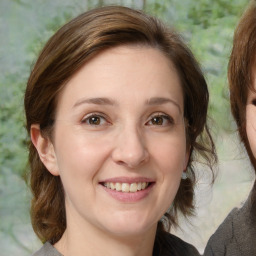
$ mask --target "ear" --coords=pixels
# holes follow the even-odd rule
[[[54,148],[52,143],[48,137],[42,135],[39,124],[33,124],[32,126],[31,124],[30,134],[32,142],[37,150],[37,151],[42,162],[48,170],[52,175],[57,176],[59,175],[57,160]]]

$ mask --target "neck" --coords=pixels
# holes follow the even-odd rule
[[[156,232],[156,226],[141,234],[124,235],[120,234],[110,234],[91,226],[87,224],[88,225],[79,226],[67,225],[67,228],[62,237],[54,246],[60,253],[66,256],[72,255],[81,256],[89,255],[92,256],[98,255],[113,256],[135,256],[139,255],[148,256],[152,256],[154,243]]]

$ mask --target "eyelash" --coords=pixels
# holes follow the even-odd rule
[[[105,116],[101,113],[92,113],[90,114],[89,114],[82,119],[81,123],[84,124],[91,126],[101,126],[110,124],[110,123]],[[151,125],[154,126],[166,126],[174,124],[174,121],[172,117],[168,115],[160,113],[156,113],[156,114],[151,115],[149,119],[146,123],[147,126]],[[153,119],[155,118],[162,118],[160,119],[161,123],[159,124],[155,123],[154,125],[153,122],[154,122]],[[103,119],[105,123],[101,124]],[[92,118],[96,118],[96,120],[92,120]],[[160,120],[155,120],[155,122],[158,122]],[[93,123],[93,122],[98,121],[98,123]],[[166,121],[167,123],[167,124],[165,123]],[[89,121],[92,121],[92,123],[91,122]]]
[[[102,122],[102,119],[104,119],[105,123],[108,124],[111,122],[108,122],[106,117],[103,114],[99,113],[92,113],[86,116],[82,119],[81,123],[93,126],[100,126],[105,124],[98,123],[100,124],[90,123],[90,120],[94,121],[92,119],[92,118],[96,118],[100,121],[98,122]]]
[[[150,119],[151,120],[147,121],[146,125],[161,126],[165,126],[174,124],[174,121],[172,117],[168,115],[160,113],[156,113],[158,114],[151,115]],[[155,118],[161,118],[163,119],[162,122],[166,121],[169,123],[167,124],[148,124]]]

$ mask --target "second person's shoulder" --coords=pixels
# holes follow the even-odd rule
[[[252,223],[250,201],[250,196],[245,203],[241,207],[233,209],[226,218],[216,231],[210,238],[205,249],[204,256],[238,256],[256,255],[256,254],[251,254],[251,252],[256,250],[256,246],[252,245],[252,237],[255,237],[256,233],[256,225]]]

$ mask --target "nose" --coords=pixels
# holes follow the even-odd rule
[[[149,158],[149,153],[146,145],[145,140],[141,134],[137,129],[126,128],[118,134],[115,144],[115,148],[113,149],[112,156],[113,161],[120,165],[123,165],[128,167],[129,168],[135,168],[141,166],[142,164],[147,162]]]

